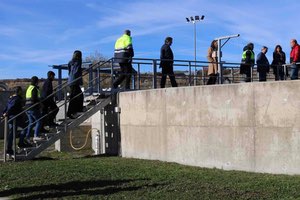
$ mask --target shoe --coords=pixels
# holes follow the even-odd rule
[[[20,149],[24,148],[28,148],[33,146],[32,145],[27,143],[19,143],[18,146]]]
[[[51,127],[55,127],[60,125],[54,122],[51,123],[49,123],[50,128]]]
[[[44,128],[43,128],[39,131],[42,133],[49,133],[49,130],[47,130]]]
[[[33,137],[33,141],[36,142],[37,141],[41,141],[45,139],[41,137]]]
[[[30,139],[25,138],[24,141],[25,144],[27,145],[31,145],[31,143]]]
[[[69,117],[71,119],[76,119],[76,116],[73,114],[68,114],[67,117]]]

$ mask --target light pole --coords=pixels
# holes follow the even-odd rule
[[[196,85],[197,78],[196,77],[196,61],[197,61],[196,57],[197,53],[196,46],[196,22],[198,22],[205,19],[203,18],[206,16],[202,15],[200,18],[197,14],[197,16],[186,17],[187,24],[188,23],[193,23],[194,25],[194,60],[195,64],[194,73],[194,85]]]

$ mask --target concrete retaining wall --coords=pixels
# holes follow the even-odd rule
[[[128,157],[167,161],[189,165],[213,168],[214,167],[229,170],[240,170],[258,172],[289,174],[300,174],[300,81],[287,81],[283,82],[249,83],[224,85],[174,88],[120,93],[122,157]]]

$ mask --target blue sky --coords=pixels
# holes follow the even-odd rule
[[[233,0],[229,1],[205,0],[153,0],[149,1],[137,0],[45,0],[0,0],[0,79],[21,78],[29,78],[34,75],[45,77],[50,65],[67,63],[70,59],[74,50],[79,49],[83,52],[83,58],[97,51],[108,58],[112,57],[115,40],[121,35],[125,29],[130,29],[132,32],[135,57],[150,58],[159,58],[159,51],[166,35],[174,38],[173,49],[176,59],[193,60],[194,55],[193,36],[193,24],[186,24],[185,17],[196,15],[205,15],[205,19],[197,24],[197,60],[206,60],[207,49],[214,38],[226,35],[240,34],[240,37],[230,40],[223,49],[223,60],[230,62],[239,62],[240,60],[243,46],[252,41],[255,45],[255,53],[259,53],[261,46],[265,45],[269,47],[268,56],[271,62],[271,56],[276,44],[281,44],[288,57],[290,51],[289,42],[291,38],[299,39],[300,4],[298,0],[255,0],[243,1]]]

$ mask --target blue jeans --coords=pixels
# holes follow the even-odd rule
[[[29,110],[26,112],[27,118],[28,116],[29,123],[26,136],[27,139],[30,139],[30,134],[31,130],[35,123],[36,123],[35,129],[34,132],[34,137],[38,137],[39,136],[39,132],[41,127],[41,122],[40,117],[41,119],[41,115],[40,111],[35,109],[36,110]]]
[[[13,132],[14,126],[13,128],[13,123],[9,123],[8,125],[9,131],[7,139],[7,153],[12,154],[13,154],[13,150],[12,147],[14,138],[13,136]],[[20,134],[20,140],[23,136],[24,138],[25,131],[23,130]],[[16,135],[15,135],[17,138],[17,125],[15,125]]]
[[[295,80],[298,79],[298,66],[295,64],[294,63],[291,67],[291,80]]]

